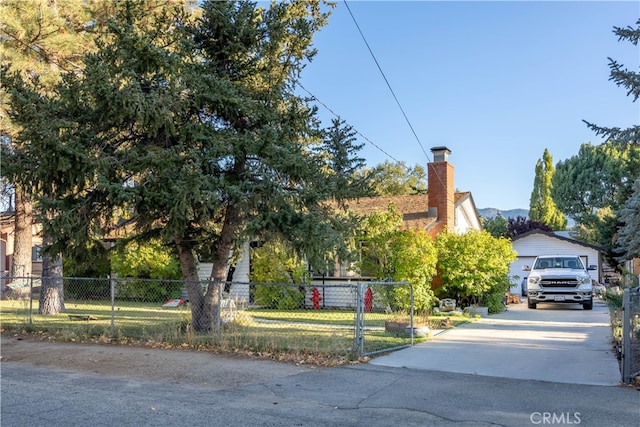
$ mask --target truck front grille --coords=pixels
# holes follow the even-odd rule
[[[540,283],[540,287],[550,288],[564,287],[562,288],[570,287],[577,287],[578,283],[577,279],[557,278],[543,278]]]

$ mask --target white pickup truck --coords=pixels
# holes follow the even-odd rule
[[[591,277],[588,270],[597,270],[596,266],[585,267],[580,257],[571,255],[544,255],[536,258],[532,267],[523,266],[523,270],[528,271],[527,286],[527,300],[529,309],[535,309],[538,303],[575,303],[582,304],[585,310],[591,310],[593,306],[593,286]]]

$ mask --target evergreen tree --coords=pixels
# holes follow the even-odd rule
[[[618,212],[632,193],[632,184],[640,175],[640,144],[619,144],[611,141],[600,145],[583,144],[577,155],[563,161],[558,162],[553,180],[552,194],[560,209],[577,222],[576,233],[578,238],[589,243],[607,248],[609,252],[606,257],[615,265],[615,259],[620,256],[615,243],[619,225]]]
[[[23,78],[36,80],[41,93],[49,93],[52,86],[60,80],[60,75],[65,72],[76,72],[80,70],[81,57],[85,52],[93,49],[92,39],[87,30],[86,24],[91,20],[92,13],[87,2],[80,0],[60,0],[56,2],[37,0],[26,2],[19,0],[7,0],[0,3],[0,13],[3,23],[0,27],[0,36],[2,40],[2,66],[20,73]],[[15,202],[14,221],[14,244],[10,275],[16,277],[31,275],[32,255],[32,227],[34,220],[32,201],[33,188],[27,183],[10,182]],[[39,314],[55,314],[65,310],[61,278],[62,272],[61,258],[58,254],[43,251],[43,279],[40,295]],[[5,159],[13,159],[13,140],[20,128],[10,120],[3,120],[2,131],[3,152]],[[4,160],[3,165],[4,180],[9,175],[17,172],[11,168],[17,163]],[[4,87],[0,93],[3,107],[7,105],[7,93]]]
[[[549,149],[545,149],[542,159],[539,159],[536,164],[533,188],[530,201],[529,216],[531,220],[541,222],[546,224],[554,230],[565,230],[567,221],[562,212],[558,210],[551,195],[552,187],[552,181],[554,173],[553,159],[548,150]]]
[[[66,75],[54,98],[43,97],[15,75],[6,75],[12,91],[13,119],[24,125],[18,142],[24,154],[22,179],[33,182],[43,195],[38,199],[48,216],[43,227],[55,237],[51,247],[81,252],[86,245],[109,232],[117,214],[126,212],[135,220],[138,239],[156,238],[176,248],[189,296],[194,331],[212,330],[220,283],[226,280],[233,250],[249,237],[282,235],[311,258],[330,249],[322,245],[337,244],[341,220],[325,202],[329,197],[341,198],[343,193],[331,191],[350,161],[358,162],[352,155],[336,156],[335,138],[330,143],[316,126],[315,111],[294,93],[295,82],[304,65],[315,53],[311,47],[312,35],[326,23],[327,14],[321,11],[319,0],[274,2],[266,9],[249,2],[205,1],[199,15],[189,14],[183,9],[164,7],[151,17],[137,1],[117,3],[107,32],[97,41],[99,49],[86,57],[82,75]],[[207,247],[212,255],[212,286],[205,294],[199,283],[195,253]],[[342,165],[337,173],[327,174],[327,161]]]
[[[620,211],[619,218],[622,225],[619,230],[617,245],[620,253],[622,253],[621,259],[632,259],[640,256],[640,178],[635,182],[633,192],[631,196],[626,202]]]
[[[2,43],[1,58],[3,70],[16,73],[29,82],[35,91],[43,97],[53,96],[56,86],[64,74],[80,74],[84,67],[83,56],[96,50],[95,38],[113,13],[114,7],[110,2],[78,0],[58,0],[53,2],[45,0],[5,0],[0,3],[0,14],[2,21],[0,36]],[[13,120],[12,104],[9,95],[11,85],[4,81],[0,93],[3,107],[8,111],[7,117],[3,117],[1,132],[2,137],[3,179],[11,184],[15,199],[15,238],[14,255],[11,275],[22,276],[31,272],[32,234],[33,214],[40,215],[44,212],[31,206],[35,190],[33,180],[9,178],[21,176],[32,164],[25,163],[19,146],[14,143],[16,137],[22,130],[20,124]],[[43,281],[39,307],[39,314],[54,314],[65,310],[62,287],[62,260],[59,252],[47,249],[52,237],[45,232],[43,238],[46,247],[43,253],[43,276],[49,277]],[[140,3],[140,7],[146,10],[147,15],[154,15],[160,6],[184,5],[186,0],[151,0]],[[92,248],[102,248],[101,244]]]
[[[620,87],[624,87],[627,91],[627,96],[632,96],[632,102],[637,101],[640,96],[640,73],[626,68],[616,60],[609,58],[610,79]],[[599,126],[585,120],[584,122],[598,135],[602,136],[606,141],[614,141],[623,144],[640,144],[640,125],[634,125],[626,129],[621,129],[617,127],[605,127]],[[640,39],[640,18],[635,23],[636,27],[627,26],[626,28],[618,27],[614,27],[613,33],[618,36],[619,41],[623,40],[631,43],[636,47]]]

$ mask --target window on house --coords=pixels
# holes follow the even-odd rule
[[[42,256],[42,245],[36,245],[32,247],[32,262],[41,262],[43,261]]]

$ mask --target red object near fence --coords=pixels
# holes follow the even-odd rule
[[[373,292],[371,288],[367,288],[367,290],[365,294],[364,302],[365,306],[365,312],[370,312],[372,311],[373,301]]]
[[[312,291],[312,295],[310,299],[313,303],[313,309],[317,311],[320,307],[319,306],[320,300],[321,302],[323,298],[320,295],[320,293],[317,288],[314,287]]]

